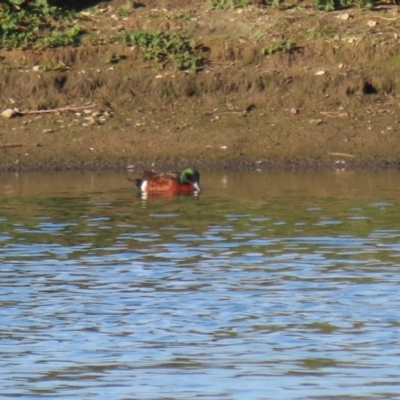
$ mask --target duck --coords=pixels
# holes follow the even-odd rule
[[[137,187],[141,193],[197,193],[201,191],[199,183],[200,181],[200,173],[193,167],[186,167],[180,172],[163,172],[145,171],[142,177],[134,180]]]

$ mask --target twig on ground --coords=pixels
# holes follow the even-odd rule
[[[339,117],[341,118],[348,117],[348,113],[344,112],[320,112],[320,114],[322,114],[328,117],[332,118]],[[332,115],[333,114],[335,115]]]
[[[90,104],[90,105],[74,107],[64,107],[55,109],[43,110],[22,111],[17,112],[22,115],[34,114],[49,113],[56,113],[70,111],[70,112],[79,111],[89,108],[91,108],[95,107],[95,104]]]
[[[70,107],[64,107],[55,109],[43,110],[20,111],[18,108],[4,110],[0,115],[5,118],[12,118],[17,116],[37,114],[52,113],[70,112],[74,112],[84,110],[90,108],[92,108],[96,106],[95,104],[89,104],[84,106]]]
[[[350,158],[354,158],[355,156],[356,155],[346,153],[334,152],[328,152],[328,155],[330,155],[338,157]]]

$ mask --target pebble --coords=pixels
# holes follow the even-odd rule
[[[1,113],[2,117],[9,119],[14,117],[20,114],[19,113],[16,109],[6,109]]]

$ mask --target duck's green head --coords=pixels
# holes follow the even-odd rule
[[[180,182],[183,183],[191,183],[196,191],[200,191],[201,190],[199,185],[200,179],[200,175],[198,171],[195,168],[191,167],[186,167],[186,168],[182,170],[180,177]]]

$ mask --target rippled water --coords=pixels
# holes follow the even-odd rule
[[[141,200],[122,173],[87,174],[79,173],[0,175],[0,398],[133,399],[374,399],[400,398],[400,222],[400,171],[368,172],[282,172],[202,173],[203,191],[199,197],[153,198]]]

